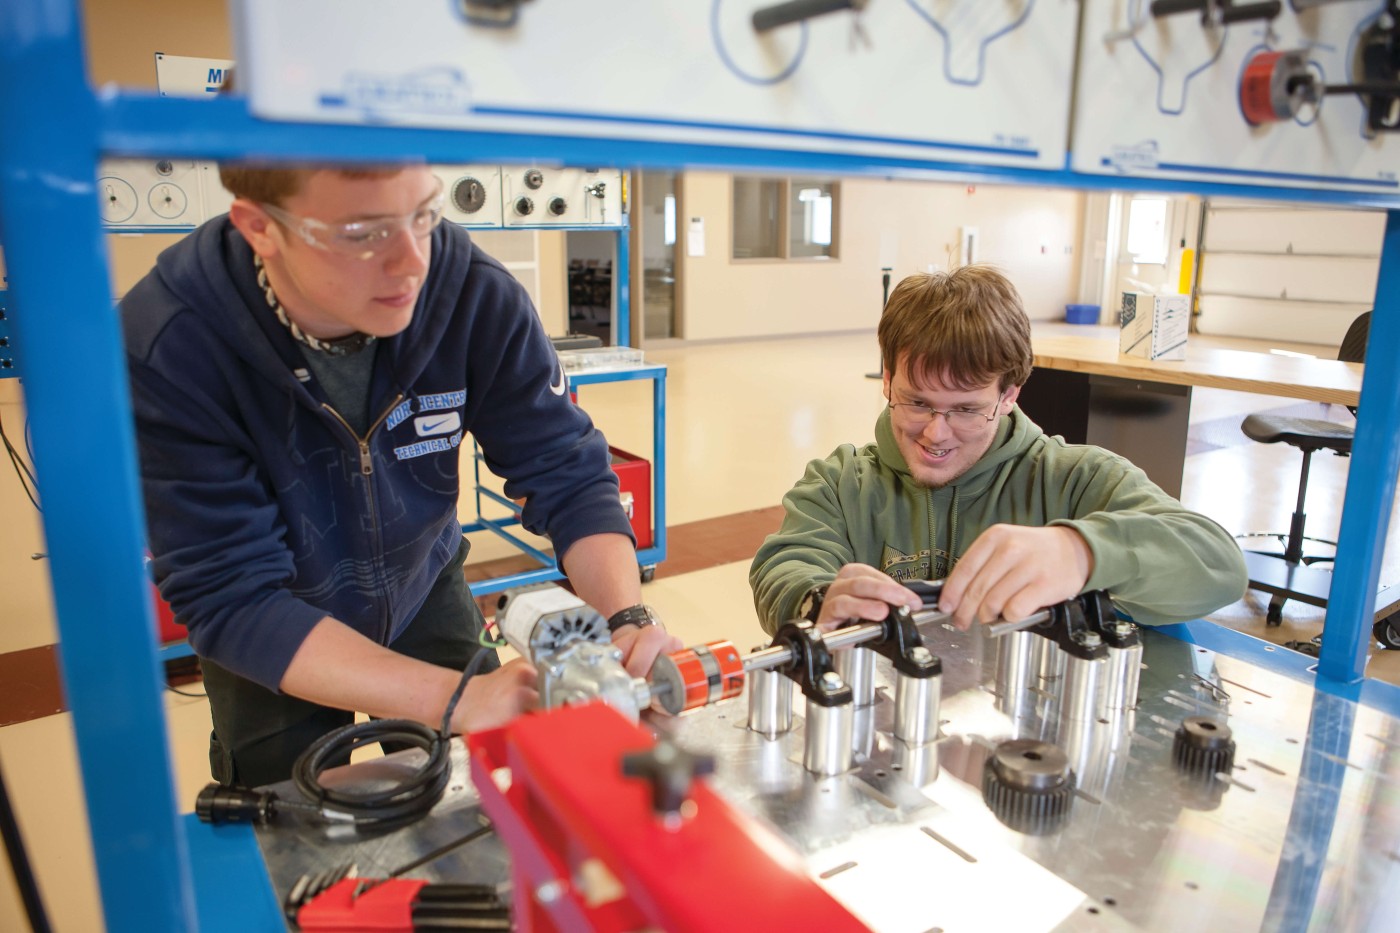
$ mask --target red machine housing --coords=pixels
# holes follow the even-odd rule
[[[505,728],[468,735],[473,778],[485,809],[512,855],[513,919],[520,931],[618,931],[650,928],[682,933],[785,930],[862,931],[867,928],[806,874],[799,856],[765,827],[734,810],[701,779],[695,780],[682,818],[664,819],[653,812],[648,782],[623,776],[621,758],[656,745],[649,733],[600,701],[524,716]]]

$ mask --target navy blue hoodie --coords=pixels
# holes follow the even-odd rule
[[[411,322],[402,333],[379,342],[370,389],[371,427],[363,443],[331,410],[327,397],[308,372],[299,348],[256,287],[251,249],[224,216],[207,223],[160,255],[155,267],[121,302],[155,579],[198,653],[274,691],[307,632],[328,614],[381,644],[389,644],[407,626],[462,539],[456,509],[465,432],[476,438],[491,470],[504,478],[507,496],[526,499],[522,524],[533,533],[549,535],[559,556],[581,537],[606,532],[631,535],[603,437],[571,399],[556,355],[523,289],[500,264],[475,248],[464,230],[446,223],[433,233],[429,270]]]

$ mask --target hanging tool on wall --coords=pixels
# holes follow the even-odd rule
[[[1200,12],[1202,26],[1226,25],[1245,21],[1276,18],[1282,11],[1282,0],[1265,0],[1249,3],[1236,3],[1231,0],[1153,0],[1149,8],[1152,17],[1161,18],[1188,12]]]
[[[848,9],[858,13],[864,9],[869,0],[790,0],[758,9],[752,15],[753,28],[756,32],[761,33],[789,24],[801,22],[815,17]]]
[[[1248,61],[1242,75],[1239,90],[1241,109],[1247,121],[1254,126],[1294,119],[1320,103],[1323,96],[1357,94],[1366,108],[1368,129],[1372,132],[1391,132],[1400,130],[1400,0],[1390,0],[1388,7],[1360,36],[1356,80],[1348,83],[1326,84],[1303,50],[1272,51],[1262,52]]]

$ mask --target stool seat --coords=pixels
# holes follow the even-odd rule
[[[1324,420],[1289,417],[1256,413],[1248,415],[1241,425],[1242,432],[1251,439],[1261,443],[1269,444],[1281,442],[1309,451],[1326,449],[1341,455],[1350,455],[1354,434],[1354,427]]]

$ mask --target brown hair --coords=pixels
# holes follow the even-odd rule
[[[1002,273],[987,265],[968,265],[947,273],[915,274],[902,280],[891,294],[879,322],[878,335],[884,368],[893,375],[901,356],[908,356],[909,376],[918,380],[936,377],[963,391],[974,389],[996,379],[1000,390],[1026,383],[1032,368],[1030,323],[1016,289]]]
[[[236,197],[258,202],[282,206],[285,199],[298,193],[311,174],[321,170],[333,171],[350,179],[364,179],[389,177],[409,166],[381,165],[363,166],[262,163],[239,162],[219,165],[219,174],[222,185]]]

